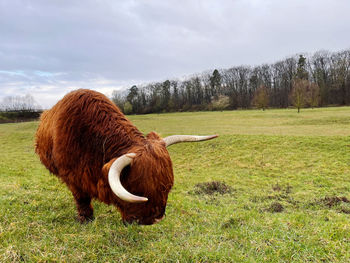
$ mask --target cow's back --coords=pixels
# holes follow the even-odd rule
[[[96,161],[92,155],[97,156],[101,156],[100,142],[108,127],[103,127],[103,123],[111,112],[122,115],[116,107],[102,94],[89,90],[77,90],[69,93],[54,106],[49,110],[45,111],[40,118],[40,123],[36,135],[36,151],[44,165],[53,173],[57,175],[66,171],[71,171],[84,164],[87,160]],[[90,162],[89,166],[93,165]]]
[[[42,114],[41,119],[36,136],[36,151],[42,162],[52,173],[63,177],[71,174],[88,176],[91,177],[93,173],[99,173],[104,163],[122,154],[124,150],[130,147],[135,141],[144,140],[144,136],[126,119],[124,115],[107,97],[100,93],[90,90],[81,89],[69,93],[52,108]],[[85,169],[90,169],[87,171],[82,171]]]

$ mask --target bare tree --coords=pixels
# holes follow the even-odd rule
[[[291,100],[294,106],[298,109],[298,113],[300,112],[300,108],[304,107],[306,103],[307,99],[307,90],[309,83],[307,80],[303,79],[295,79],[293,82],[293,87],[291,93]]]
[[[262,85],[255,91],[253,99],[253,103],[257,108],[265,110],[268,106],[269,102],[269,97],[267,89],[265,86]]]
[[[331,78],[330,77],[330,52],[326,51],[318,51],[312,56],[310,66],[310,71],[314,82],[318,84],[319,88],[320,98],[319,105],[323,106],[328,104],[330,100],[329,96],[330,90],[329,91]]]
[[[32,112],[37,111],[41,109],[40,105],[35,101],[32,95],[28,94],[27,95],[21,96],[8,96],[4,98],[0,104],[0,109],[1,111],[12,112]]]
[[[112,98],[111,98],[114,103],[124,112],[124,105],[126,100],[126,96],[120,91],[114,90],[112,94]]]
[[[315,83],[309,83],[307,90],[307,103],[313,108],[319,106],[320,100],[320,90],[319,86]]]

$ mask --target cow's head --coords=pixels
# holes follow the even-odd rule
[[[166,147],[179,142],[192,142],[213,139],[218,135],[205,136],[174,135],[163,139],[153,132],[147,135],[147,142],[143,145],[136,146],[130,150],[130,152],[112,161],[108,174],[108,179],[111,189],[119,199],[123,200],[119,206],[122,216],[124,222],[136,222],[140,224],[152,224],[160,221],[164,216],[168,195],[174,181],[172,163]]]

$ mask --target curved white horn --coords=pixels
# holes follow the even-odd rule
[[[173,135],[165,138],[162,140],[166,143],[166,147],[170,146],[170,145],[182,142],[195,142],[209,140],[218,137],[218,135],[201,136],[189,135]]]
[[[113,192],[121,199],[128,202],[136,203],[145,202],[149,200],[145,197],[140,197],[132,194],[127,191],[122,185],[120,179],[120,175],[123,168],[130,164],[132,160],[136,155],[135,153],[128,153],[130,154],[125,154],[115,160],[111,166],[108,174],[108,178],[109,184]]]

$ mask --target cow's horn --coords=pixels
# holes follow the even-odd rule
[[[140,197],[132,194],[127,191],[122,185],[120,179],[120,175],[123,168],[130,164],[132,160],[136,155],[135,153],[128,153],[130,154],[125,154],[115,160],[109,169],[108,178],[109,183],[112,190],[119,198],[125,201],[135,203],[139,203],[148,201],[149,200],[145,197]]]
[[[189,135],[174,135],[166,137],[163,139],[166,144],[166,147],[170,146],[170,145],[182,142],[195,142],[209,140],[218,137],[218,135],[201,136]]]

